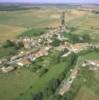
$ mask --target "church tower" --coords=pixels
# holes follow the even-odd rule
[[[61,19],[61,26],[65,26],[65,12],[62,12]]]

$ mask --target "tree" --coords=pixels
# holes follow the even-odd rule
[[[75,43],[80,42],[80,39],[78,35],[74,34],[69,34],[69,40],[71,43]]]
[[[90,42],[91,38],[89,34],[83,34],[82,38],[83,40],[83,42]]]
[[[61,41],[60,40],[55,38],[52,43],[52,46],[56,47],[59,46]]]
[[[55,100],[61,100],[62,98],[62,96],[60,95],[56,95],[55,98]]]
[[[57,79],[52,79],[49,83],[48,87],[48,91],[49,95],[50,95],[54,94],[57,88],[60,84],[60,81]]]
[[[40,73],[40,77],[41,76],[49,71],[48,70],[47,68],[43,68]]]
[[[43,93],[41,92],[38,93],[32,96],[32,100],[43,100]]]
[[[3,46],[6,48],[8,47],[12,47],[16,44],[15,43],[9,40],[7,40],[4,44]]]
[[[71,32],[75,31],[77,29],[74,27],[72,27],[70,28]]]

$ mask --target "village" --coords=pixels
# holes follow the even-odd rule
[[[68,38],[64,37],[64,32],[68,32],[70,31],[65,25],[64,14],[63,12],[61,22],[61,26],[51,29],[50,29],[45,33],[44,34],[39,36],[39,38],[31,37],[19,37],[18,39],[12,40],[10,40],[16,44],[16,45],[21,42],[23,44],[24,48],[24,50],[23,51],[19,51],[18,54],[11,57],[10,57],[9,61],[7,58],[4,58],[0,59],[0,65],[3,67],[0,67],[0,71],[4,73],[8,73],[14,71],[23,67],[28,67],[35,61],[39,58],[46,56],[48,56],[50,52],[49,51],[54,48],[55,49],[59,51],[62,51],[67,50],[67,52],[66,52],[61,56],[62,58],[67,57],[72,53],[78,54],[79,53],[83,51],[85,51],[92,48],[99,48],[99,44],[94,44],[86,42],[87,43],[72,43],[68,42]],[[60,87],[61,87],[58,93],[58,94],[63,95],[67,92],[68,92],[74,80],[77,76],[78,72],[78,65],[74,65],[76,66],[72,69],[71,68],[71,73],[69,77],[62,82]],[[82,65],[82,67],[90,66],[90,70],[99,70],[99,61],[91,61],[89,58],[88,60],[86,59]],[[51,45],[56,38],[59,42],[59,45],[57,46]]]

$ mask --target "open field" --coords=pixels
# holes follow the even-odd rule
[[[73,84],[75,84],[74,87],[76,84],[76,87],[80,86],[80,89],[79,87],[77,94],[76,92],[76,96],[74,100],[80,100],[78,99],[83,100],[99,100],[99,94],[98,96],[99,90],[99,77],[98,79],[99,75],[99,71],[92,71],[88,69],[90,68],[81,68],[79,72],[78,77]],[[86,55],[83,56],[83,60],[84,59],[99,60],[99,53],[97,52],[94,52],[90,53]]]
[[[31,92],[34,93],[32,92],[36,92],[44,88],[45,86],[46,88],[46,86],[50,79],[51,80],[53,78],[55,78],[64,70],[65,66],[64,64],[58,64],[60,65],[56,65],[51,68],[50,69],[48,73],[41,78],[38,77],[38,73],[36,74],[32,72],[28,71],[30,70],[22,69],[21,71],[21,69],[15,72],[8,74],[4,75],[3,73],[0,77],[0,99],[5,100],[15,100],[17,98],[18,98],[17,100],[27,100],[27,98],[29,98],[28,100],[30,100],[31,96]],[[22,93],[24,95],[19,95]],[[29,87],[33,86],[32,87],[32,88]],[[10,95],[11,94],[13,95]]]
[[[60,26],[60,20],[61,14],[64,10],[63,9],[55,8],[51,9],[47,8],[41,8],[43,9],[38,9],[34,10],[36,9],[21,10],[17,11],[18,10],[14,11],[0,11],[0,42],[2,42],[8,39],[10,39],[17,36],[18,35],[22,32],[26,30],[24,29],[33,28],[37,28],[35,29],[40,28],[51,27],[55,27]],[[66,12],[65,15],[65,19],[67,23],[68,21],[73,19],[78,18],[85,15],[86,14],[77,14],[73,12]]]
[[[44,9],[40,10],[31,10],[33,9],[29,10],[17,11],[12,12],[8,11],[9,12],[0,12],[0,23],[4,25],[11,25],[15,26],[28,27],[44,27],[44,25],[47,26],[45,25],[52,23],[49,21],[53,21],[55,20],[59,21],[56,19],[60,19],[59,18],[60,13],[50,10],[42,10]],[[58,17],[53,17],[55,14],[57,16],[58,13]]]
[[[94,94],[91,90],[85,87],[82,87],[78,93],[75,99],[76,100],[98,100],[99,98],[99,97]]]
[[[71,27],[75,27],[75,30],[72,32],[75,34],[79,34],[80,35],[85,34],[89,34],[93,40],[93,42],[99,42],[99,15],[98,14],[96,15],[90,15],[78,18],[78,19],[73,20],[69,22],[69,26]]]
[[[16,38],[17,35],[25,30],[25,28],[21,27],[14,26],[4,25],[0,25],[0,43],[6,41],[6,40]]]
[[[25,69],[21,69],[23,70],[17,70],[16,72],[8,73],[10,74],[5,74],[5,75],[0,73],[0,99],[3,100],[12,100],[18,96],[21,94],[19,93],[22,93],[27,90],[32,83],[35,79],[33,78],[35,78],[33,73]]]
[[[17,53],[17,50],[14,48],[13,47],[9,48],[2,48],[4,47],[0,48],[0,58],[7,57],[9,57]]]
[[[15,12],[7,11],[0,11],[0,42],[2,42],[8,39],[14,38],[15,37],[21,33],[22,32],[26,30],[24,29],[33,28],[43,28],[48,26],[52,26],[52,25],[54,26],[59,25],[59,20],[58,22],[59,16],[59,13],[58,16],[58,17],[52,17],[57,14],[57,12],[53,11],[55,12],[48,10],[50,11],[46,10],[48,11],[44,10],[46,11],[40,10],[22,10],[20,11],[13,11]]]

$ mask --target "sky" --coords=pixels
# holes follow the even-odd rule
[[[0,2],[19,2],[26,3],[24,2],[33,3],[98,3],[99,5],[99,0],[0,0]]]

